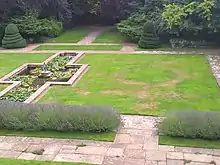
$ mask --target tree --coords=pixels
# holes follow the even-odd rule
[[[158,37],[155,31],[154,25],[153,22],[149,21],[145,23],[143,33],[138,44],[140,48],[146,48],[144,49],[158,48],[160,46],[160,42]]]
[[[17,27],[15,24],[8,24],[6,28],[5,29],[5,33],[4,37],[2,41],[2,47],[5,48],[10,49],[17,48],[21,48],[26,47],[27,44],[25,39],[21,36]]]

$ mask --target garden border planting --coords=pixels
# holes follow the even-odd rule
[[[8,84],[12,84],[7,87],[7,88],[0,92],[0,97],[1,97],[6,94],[13,89],[14,89],[20,86],[21,85],[21,81],[8,81],[9,78],[18,74],[24,71],[29,67],[36,66],[41,66],[44,64],[46,64],[53,60],[55,58],[61,55],[66,55],[70,54],[75,55],[73,59],[72,60],[68,62],[66,66],[70,67],[71,66],[78,66],[80,67],[76,73],[66,82],[51,82],[49,81],[47,82],[43,85],[27,99],[23,102],[26,103],[34,103],[48,90],[50,86],[57,85],[73,85],[88,69],[88,64],[76,64],[76,62],[80,60],[84,55],[84,52],[74,52],[68,51],[66,52],[59,52],[54,55],[51,56],[43,62],[41,63],[30,63],[24,64],[11,72],[0,79],[0,84],[4,84],[2,85]]]

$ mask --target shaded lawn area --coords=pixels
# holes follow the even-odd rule
[[[81,163],[75,163],[59,162],[44,161],[28,160],[23,160],[9,159],[1,158],[0,160],[0,164],[3,165],[91,165],[93,164]]]
[[[34,50],[98,50],[96,51],[101,50],[120,50],[122,47],[122,45],[42,45],[38,47]]]
[[[84,105],[112,105],[120,110],[124,114],[158,115],[164,115],[171,110],[180,110],[193,109],[207,111],[218,111],[220,108],[220,90],[211,71],[205,55],[171,55],[127,54],[86,54],[86,56],[78,63],[90,65],[89,71],[84,75],[75,87],[66,86],[52,87],[39,102],[42,103],[58,103]]]
[[[66,31],[62,34],[59,36],[55,38],[53,38],[47,41],[47,42],[52,43],[76,43],[83,39],[87,34],[88,36],[89,30],[89,29],[82,27],[81,28],[79,27],[77,28],[75,28],[71,30]]]
[[[101,133],[95,133],[69,132],[65,132],[47,131],[22,131],[4,130],[0,130],[0,136],[20,136],[35,137],[52,138],[72,139],[90,140],[103,141],[113,142],[115,138],[116,133],[115,132]]]
[[[118,29],[112,28],[110,29],[109,29],[105,31],[99,36],[94,40],[94,43],[122,43],[126,40],[124,36],[118,31],[116,30]]]
[[[26,63],[33,63],[42,62],[48,58],[50,56],[54,54],[36,53],[31,54],[25,53],[7,53],[3,54],[4,53],[0,54],[0,77],[2,77],[13,70],[22,65]]]
[[[220,140],[211,140],[195,139],[190,139],[178,137],[161,136],[159,136],[159,144],[164,145],[169,145],[183,147],[188,147],[205,148],[216,149],[220,149]]]

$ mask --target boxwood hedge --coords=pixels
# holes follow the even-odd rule
[[[188,110],[184,111],[178,111],[170,113],[167,116],[159,125],[159,134],[167,136],[178,137],[193,138],[197,138],[211,140],[219,140],[220,138],[220,112],[207,112],[191,110]]]
[[[120,123],[120,115],[114,108],[105,106],[78,106],[72,105],[42,104],[29,104],[14,102],[4,101],[0,101],[0,129],[18,130],[37,131],[44,131],[48,130],[53,131],[71,131],[94,132],[103,132],[112,131],[116,129]]]

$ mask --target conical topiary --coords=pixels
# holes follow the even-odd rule
[[[6,28],[5,27],[5,32],[4,37],[2,41],[2,47],[5,48],[9,49],[18,48],[22,48],[27,46],[26,40],[21,36],[17,27],[15,24],[8,24]]]
[[[149,49],[156,48],[160,47],[160,42],[158,37],[155,31],[154,25],[153,22],[149,21],[145,23],[143,32],[138,44],[140,48],[148,49],[149,47]]]

